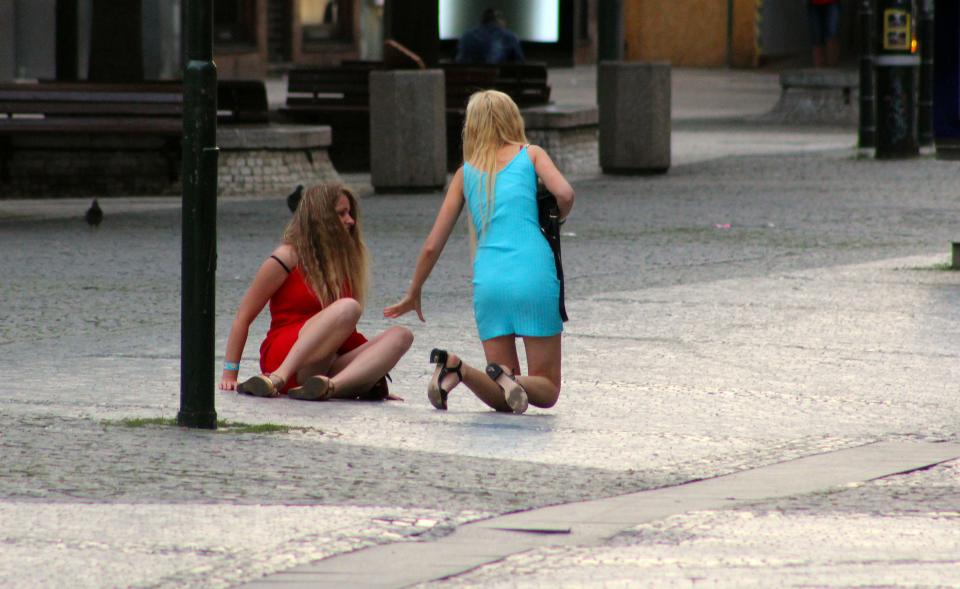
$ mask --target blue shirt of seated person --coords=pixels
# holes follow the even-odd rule
[[[496,64],[516,62],[523,63],[525,59],[517,36],[512,32],[504,27],[502,18],[499,12],[489,8],[483,13],[481,25],[467,31],[459,40],[455,62],[460,63]]]

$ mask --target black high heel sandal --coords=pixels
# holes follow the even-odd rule
[[[513,413],[518,414],[524,413],[528,407],[528,399],[526,391],[515,378],[512,374],[505,372],[499,364],[493,363],[489,363],[485,370],[487,376],[500,386],[504,393],[505,401]]]
[[[436,409],[443,410],[447,410],[447,399],[449,391],[442,388],[441,384],[446,376],[450,374],[456,374],[458,378],[457,384],[463,381],[461,369],[463,364],[461,359],[456,367],[447,367],[448,354],[447,351],[439,349],[433,349],[430,354],[430,362],[436,364],[436,369],[428,385],[427,391],[430,402]]]

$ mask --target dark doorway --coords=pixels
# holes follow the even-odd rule
[[[88,79],[92,82],[135,82],[144,80],[142,37],[142,9],[140,0],[93,0],[91,11],[91,41]]]
[[[267,30],[268,62],[273,63],[287,63],[292,61],[292,0],[268,0],[267,15]]]

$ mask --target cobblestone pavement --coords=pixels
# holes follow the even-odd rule
[[[226,586],[366,544],[441,534],[459,523],[507,511],[663,486],[883,439],[957,439],[956,383],[960,380],[960,274],[943,270],[950,240],[957,240],[956,164],[928,159],[882,163],[855,158],[851,132],[684,123],[674,132],[676,165],[664,177],[578,177],[576,210],[563,231],[569,314],[564,343],[564,391],[556,408],[519,417],[494,415],[458,389],[447,413],[433,411],[425,397],[428,349],[439,345],[461,353],[468,362],[483,363],[471,316],[467,232],[455,234],[425,290],[426,325],[405,317],[417,339],[392,375],[404,403],[304,403],[216,394],[218,416],[231,422],[289,425],[287,433],[190,432],[163,426],[134,427],[122,419],[175,417],[179,402],[179,206],[174,199],[106,200],[104,225],[91,231],[80,220],[86,201],[0,202],[0,366],[5,383],[0,410],[0,586],[51,586],[68,577],[76,587]],[[794,548],[774,551],[776,537],[801,550],[833,525],[842,532],[829,542],[859,545],[852,560],[867,558],[871,538],[901,529],[952,547],[949,494],[936,499],[899,480],[940,476],[952,485],[957,473],[953,465],[832,495],[745,510],[688,514],[653,524],[602,549],[596,586],[626,584],[634,573],[682,586],[702,574],[720,584],[785,585]],[[440,198],[435,194],[372,196],[366,176],[350,176],[362,195],[365,231],[374,259],[374,291],[360,329],[369,334],[388,326],[378,311],[401,295]],[[224,199],[218,207],[217,352],[221,354],[233,310],[256,267],[276,243],[288,213],[281,194],[276,200]],[[904,541],[912,565],[891,552],[869,567],[850,571],[850,584],[889,569],[891,584],[907,584],[898,571],[912,571],[924,579],[951,579],[947,564],[920,559],[921,545]],[[455,583],[508,583],[539,558],[566,571],[585,569],[585,553],[559,551],[521,557]],[[826,548],[803,561],[797,580],[827,586],[837,571]],[[256,371],[257,341],[267,327],[264,316],[255,325],[243,359],[242,376]],[[592,585],[591,577],[571,571],[570,586]],[[920,506],[914,515],[899,514],[901,497]],[[532,577],[531,583],[554,587],[560,576]],[[849,497],[850,510],[834,510],[835,497]]]
[[[955,587],[960,585],[960,462],[954,461],[928,470],[884,478],[832,492],[812,494],[730,510],[690,512],[639,526],[614,538],[602,548],[555,547],[531,551],[476,570],[452,580],[423,585],[433,587],[603,587]]]

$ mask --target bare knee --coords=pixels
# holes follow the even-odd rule
[[[540,408],[551,408],[557,403],[560,393],[560,385],[558,384],[550,383],[554,385],[552,391],[548,391],[538,399],[534,401],[531,398],[531,403]]]
[[[342,298],[335,301],[321,312],[329,311],[334,314],[338,320],[346,324],[351,324],[355,326],[358,323],[362,313],[362,307],[358,301],[352,298]]]
[[[536,375],[522,383],[527,390],[529,401],[532,405],[542,408],[551,408],[556,404],[559,398],[560,388],[559,379],[555,379],[544,375]]]
[[[393,344],[400,350],[401,354],[406,353],[412,345],[414,338],[412,331],[405,327],[399,326],[395,326],[388,329],[385,333]]]

